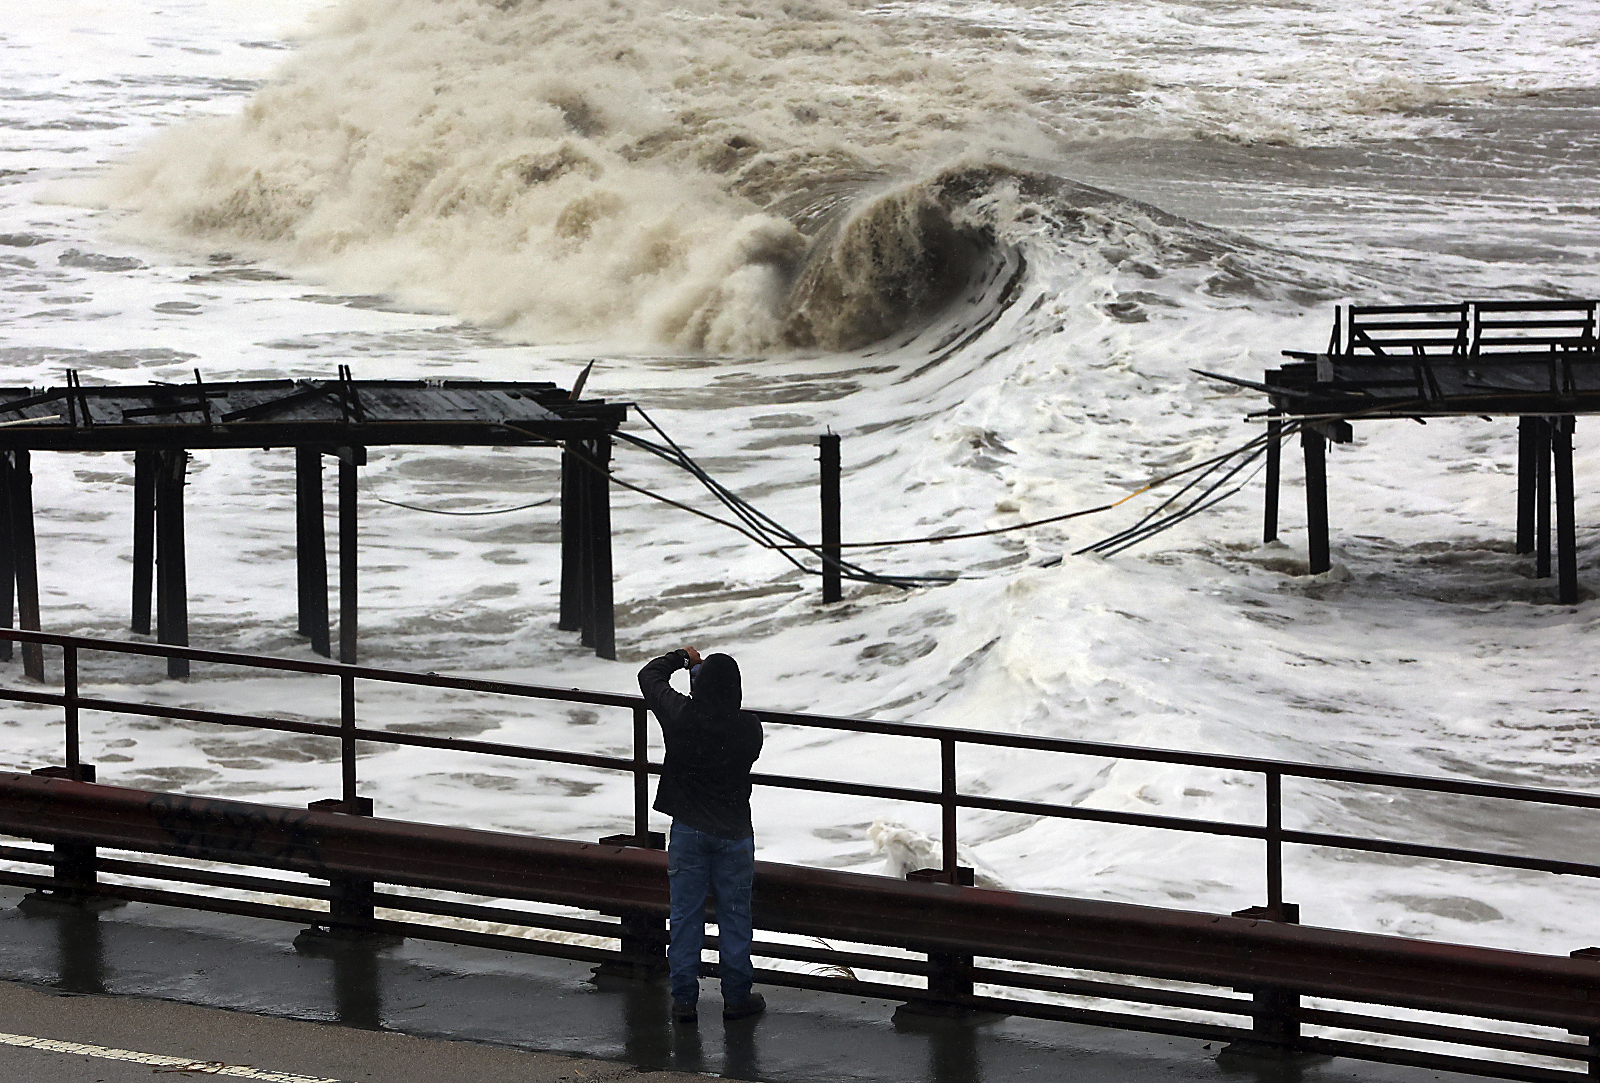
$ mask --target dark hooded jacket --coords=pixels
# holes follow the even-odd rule
[[[742,686],[737,662],[725,653],[704,657],[689,697],[670,687],[671,675],[689,664],[688,653],[680,649],[650,662],[639,671],[639,684],[648,708],[654,712],[661,726],[666,746],[663,770],[653,808],[690,827],[723,838],[737,840],[753,836],[750,808],[750,769],[762,749],[763,733],[758,716],[742,709]]]

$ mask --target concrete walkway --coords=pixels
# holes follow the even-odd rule
[[[14,906],[23,893],[0,888],[0,984],[0,1053],[0,1079],[20,1083],[119,1083],[207,1075],[297,1083],[310,1079],[343,1083],[496,1083],[627,1079],[640,1069],[667,1083],[705,1074],[778,1083],[998,1083],[1002,1081],[1112,1083],[1447,1083],[1464,1083],[1472,1077],[1339,1060],[1292,1066],[1220,1061],[1204,1042],[1006,1017],[975,1024],[935,1020],[894,1020],[894,1005],[877,1000],[786,989],[765,989],[772,1010],[762,1019],[723,1024],[713,983],[707,983],[699,1028],[673,1028],[665,986],[617,979],[592,982],[588,966],[502,952],[411,941],[379,951],[318,958],[294,951],[292,925],[134,904],[100,913],[25,914]],[[99,1052],[17,1043],[31,1037],[98,1047]],[[170,1063],[115,1059],[124,1052],[174,1058]]]

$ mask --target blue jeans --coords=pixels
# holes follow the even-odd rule
[[[697,1003],[699,970],[705,927],[705,903],[709,893],[715,897],[719,942],[719,964],[724,1005],[739,1004],[750,996],[753,976],[750,952],[752,932],[753,837],[730,841],[674,821],[671,830],[668,856],[671,909],[668,960],[673,1001],[681,1003]]]

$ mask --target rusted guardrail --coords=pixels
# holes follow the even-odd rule
[[[761,958],[839,965],[888,976],[880,982],[762,969],[766,982],[1171,1033],[1283,1051],[1315,1051],[1525,1080],[1570,1080],[1575,1074],[1546,1064],[1600,1064],[1600,1055],[1566,1035],[1600,1033],[1600,962],[1302,927],[1283,897],[1281,847],[1300,843],[1596,877],[1598,866],[1512,854],[1289,830],[1281,826],[1284,776],[1584,808],[1600,807],[1600,797],[1468,781],[899,723],[762,712],[768,722],[939,741],[942,783],[937,791],[762,773],[758,784],[935,804],[943,809],[945,868],[907,884],[873,876],[758,862],[757,927],[849,943],[853,948],[762,942],[754,949]],[[33,776],[0,774],[0,832],[48,842],[54,850],[0,846],[0,859],[54,865],[54,876],[0,871],[0,883],[35,887],[66,900],[104,896],[292,920],[348,936],[409,936],[527,951],[651,972],[660,970],[665,900],[664,855],[647,848],[648,757],[643,703],[630,696],[0,629],[0,636],[62,648],[64,691],[0,688],[0,699],[61,706],[65,717],[66,764]],[[989,809],[1261,840],[1265,844],[1268,905],[1228,916],[965,887],[955,863],[955,812],[961,808]],[[636,831],[616,845],[530,838],[373,818],[357,793],[356,741],[412,745],[632,772]],[[82,713],[103,711],[321,735],[340,742],[343,798],[306,811],[91,785],[79,749]],[[1258,772],[1267,782],[1263,825],[1094,810],[959,792],[955,749],[963,743]],[[630,758],[393,732],[359,725],[356,716],[356,681],[449,688],[614,707],[632,712],[636,745]],[[159,656],[178,654],[197,662],[328,675],[341,681],[341,719],[333,725],[92,697],[79,686],[80,651]],[[1509,1033],[1306,1006],[1306,995],[1553,1028],[1550,1034]],[[587,934],[620,943],[617,949],[488,934],[419,921],[380,920],[378,908]],[[327,881],[328,886],[100,855],[97,847],[288,870]],[[110,882],[104,876],[161,880],[327,901],[327,911]],[[382,884],[577,907],[621,918],[612,921],[376,890]],[[1330,1036],[1343,1029],[1514,1055],[1522,1064]],[[1032,991],[1182,1010],[1180,1017],[1026,1001]],[[1087,977],[1080,972],[1211,985],[1212,993]]]

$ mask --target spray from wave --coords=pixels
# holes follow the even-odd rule
[[[239,116],[175,127],[102,181],[101,196],[156,232],[293,264],[347,288],[386,292],[536,341],[605,340],[729,353],[856,348],[923,321],[992,273],[1031,226],[1027,177],[993,163],[1047,155],[1060,139],[1110,131],[1109,111],[1122,110],[1124,134],[1217,129],[1214,117],[1192,130],[1127,78],[1096,80],[992,41],[975,53],[961,32],[850,0],[347,0],[316,23],[294,58]]]
[[[833,349],[866,341],[936,305],[981,243],[973,226],[954,222],[947,207],[900,197],[840,234],[840,216],[818,213],[819,192],[859,194],[863,185],[959,150],[966,132],[995,140],[996,116],[1028,114],[1025,86],[934,60],[845,2],[612,4],[589,0],[350,0],[318,25],[295,59],[237,117],[190,124],[170,131],[105,180],[104,195],[164,231],[292,262],[339,281],[442,306],[539,341],[626,336],[719,352],[756,352],[787,345]],[[857,266],[841,251],[826,274],[807,261],[820,236],[856,246]],[[1005,142],[1038,145],[1037,125],[1024,119]],[[789,302],[791,288],[804,279],[804,301]]]

